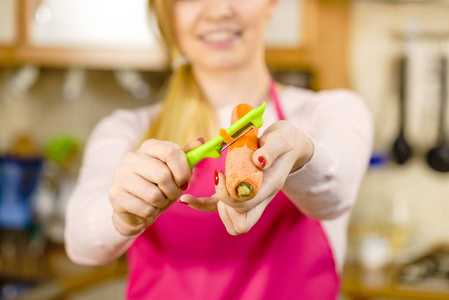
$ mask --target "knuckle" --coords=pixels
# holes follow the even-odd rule
[[[113,174],[113,177],[114,181],[120,180],[119,179],[119,177],[120,179],[123,173],[123,168],[124,167],[120,166],[116,169],[115,170]]]
[[[266,141],[268,133],[265,133],[261,135],[259,139],[259,141],[260,145],[264,145]]]
[[[147,222],[142,222],[134,226],[135,229],[140,231],[141,230],[147,228],[145,227],[149,227],[148,226]]]
[[[113,206],[117,204],[119,200],[119,190],[115,185],[111,186],[108,192],[109,197],[110,201]]]
[[[151,216],[152,210],[152,209],[150,205],[146,205],[143,210],[142,209],[139,215],[143,218],[147,218]]]
[[[161,209],[166,207],[169,203],[170,201],[171,200],[166,197],[162,197],[162,200],[159,202],[157,207]]]
[[[171,172],[167,170],[166,170],[162,172],[161,173],[159,176],[158,184],[163,185],[169,184],[172,179],[173,178]]]
[[[142,211],[141,216],[142,217],[145,219],[147,219],[156,215],[159,210],[159,209],[151,205],[147,205]]]
[[[141,144],[140,150],[141,149],[145,151],[148,149],[149,149],[154,146],[154,144],[158,141],[154,139],[149,139],[145,141]]]
[[[174,156],[179,154],[182,150],[178,145],[173,143],[169,143],[165,148],[165,158],[168,159]]]
[[[179,176],[178,181],[179,179],[179,186],[181,187],[186,184],[189,184],[190,180],[190,173],[186,172],[182,172]]]
[[[151,203],[155,197],[156,196],[156,192],[153,188],[149,188],[144,195],[144,199],[142,199],[146,202]]]
[[[131,151],[129,152],[128,152],[124,155],[123,162],[125,164],[130,164],[134,162],[136,158],[136,156],[137,156],[135,152]]]
[[[159,208],[163,208],[167,205],[169,200],[159,191],[158,193],[155,193],[155,196],[150,203],[150,204],[159,209]]]
[[[151,225],[155,221],[156,217],[150,216],[152,217],[145,218],[144,221],[144,228],[146,228]]]
[[[117,213],[121,213],[125,211],[126,210],[122,208],[122,207],[118,201],[113,201],[111,200],[110,202],[112,207],[114,211],[115,212]]]
[[[157,208],[163,208],[168,202],[168,200],[160,190],[156,188],[157,189],[150,189],[148,190],[144,200],[152,206],[156,207]]]

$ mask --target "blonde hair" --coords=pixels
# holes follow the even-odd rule
[[[202,137],[207,140],[213,137],[217,131],[216,118],[214,110],[204,98],[200,88],[197,83],[193,74],[192,67],[188,64],[183,64],[176,67],[168,82],[163,99],[163,106],[158,116],[155,121],[151,123],[144,139],[152,138],[174,142],[181,146],[185,145],[191,141]],[[150,11],[157,16],[158,24],[162,37],[164,40],[172,61],[180,60],[181,53],[176,36],[174,26],[172,9],[174,0],[149,0]]]

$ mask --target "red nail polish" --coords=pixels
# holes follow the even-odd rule
[[[215,186],[217,186],[219,182],[219,178],[217,170],[215,170],[214,177]]]
[[[200,141],[203,145],[205,142],[204,138],[200,137],[199,139],[198,137],[198,141]]]
[[[262,156],[258,157],[258,160],[263,168],[266,166],[267,162],[266,158]]]
[[[180,188],[182,189],[180,190],[184,190],[183,191],[187,189],[189,184],[187,183],[183,184]]]
[[[189,205],[187,204],[189,203],[183,202],[179,199],[178,198],[178,202],[185,205]]]

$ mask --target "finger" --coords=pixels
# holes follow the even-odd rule
[[[266,199],[252,209],[246,213],[246,221],[245,219],[246,225],[246,232],[250,230],[258,221],[262,215],[264,211],[267,206],[271,201],[274,196],[271,197]]]
[[[233,230],[237,234],[243,234],[249,232],[258,221],[262,215],[265,209],[272,199],[273,198],[269,198],[260,203],[253,208],[248,211],[243,213],[238,211],[232,207],[226,206],[226,210],[231,221],[233,225]]]
[[[240,203],[233,203],[233,207],[237,210],[241,212],[247,211],[252,208],[255,207],[267,199],[271,199],[282,189],[288,175],[288,170],[287,172],[289,158],[287,154],[278,158],[275,162],[271,168],[265,170],[262,184],[258,192],[254,198]]]
[[[247,212],[240,212],[233,208],[228,206],[226,209],[231,220],[233,224],[234,230],[235,230],[237,234],[247,233],[250,230],[260,217],[256,218],[256,214],[254,214],[254,208],[250,210]],[[248,218],[251,212],[251,219]]]
[[[160,209],[129,193],[125,192],[124,190],[120,192],[114,192],[115,188],[111,187],[109,195],[110,201],[113,207],[115,212],[120,213],[130,213],[134,215],[138,216],[142,218],[155,217],[158,215]]]
[[[169,168],[166,164],[161,161],[157,159],[151,159],[147,156],[142,158],[139,162],[134,168],[134,171],[139,175],[148,181],[152,183],[156,184],[166,197],[171,200],[174,200],[178,198],[182,191],[175,181],[171,172]]]
[[[206,141],[202,138],[199,138],[199,139],[192,141],[183,148],[183,151],[187,153],[188,152],[204,144],[205,142]]]
[[[118,232],[126,236],[133,235],[138,233],[153,223],[155,219],[149,218],[145,220],[140,219],[136,216],[123,213],[113,213],[113,223]]]
[[[222,171],[216,173],[217,176],[218,174],[218,183],[215,188],[215,197],[219,199],[218,200],[223,202],[229,206],[235,207],[233,206],[238,205],[240,204],[238,203],[243,201],[237,201],[233,198],[232,197],[227,190],[225,176]]]
[[[178,186],[181,187],[188,183],[191,175],[190,169],[188,165],[187,159],[184,151],[176,144],[171,142],[154,140],[155,139],[151,139],[146,141],[142,144],[141,148],[146,154],[150,156],[158,159],[166,164],[170,170],[175,181]]]
[[[123,221],[127,224],[135,228],[136,229],[141,229],[145,228],[151,224],[154,219],[153,217],[145,218],[140,217],[136,215],[125,212],[117,212],[116,215]]]
[[[219,201],[217,205],[217,207],[220,218],[222,221],[228,233],[235,236],[239,233],[235,230],[234,225],[230,217],[227,209],[228,207],[226,204],[220,201]]]
[[[193,208],[198,210],[212,212],[217,211],[217,207],[218,199],[217,199],[213,197],[203,197],[197,198],[193,196],[188,194],[185,194],[180,197],[179,201],[180,203],[188,205]]]
[[[166,195],[162,192],[160,188],[154,184],[148,181],[140,176],[136,174],[128,175],[127,180],[123,184],[123,189],[127,192],[141,199],[147,203],[159,208],[162,208],[166,206],[168,202]]]
[[[293,136],[290,138],[286,138],[289,136],[280,133],[279,127],[283,126],[281,122],[277,122],[271,126],[271,128],[267,129],[264,133],[259,140],[260,144],[260,148],[255,151],[252,156],[252,159],[255,165],[264,170],[270,167],[275,160],[284,153],[294,150],[294,147],[292,142]],[[291,136],[294,132],[291,128],[287,128]]]

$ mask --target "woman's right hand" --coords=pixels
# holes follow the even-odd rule
[[[119,167],[115,170],[113,183],[109,190],[109,198],[114,210],[113,215],[113,223],[117,230],[123,235],[127,236],[136,234],[151,225],[159,215],[169,208],[179,197],[187,187],[191,176],[185,153],[203,144],[202,139],[195,140],[182,149],[175,143],[151,139],[144,142],[139,149],[127,153]]]

